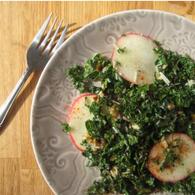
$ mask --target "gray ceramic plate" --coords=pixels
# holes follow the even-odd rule
[[[99,19],[85,26],[67,40],[49,62],[43,72],[37,85],[32,105],[31,120],[31,135],[35,156],[41,171],[46,181],[55,194],[72,195],[80,195],[84,194],[86,190],[92,183],[94,179],[98,177],[98,172],[95,168],[91,169],[85,167],[85,159],[75,148],[71,143],[67,135],[62,132],[61,122],[65,121],[66,107],[78,93],[73,87],[69,79],[65,77],[65,73],[66,69],[76,63],[81,63],[95,53],[99,52],[109,56],[111,52],[114,43],[119,36],[123,33],[130,31],[142,33],[151,37],[163,43],[164,47],[183,53],[186,53],[195,58],[195,24],[182,17],[169,13],[159,11],[145,10],[133,10],[116,13]]]

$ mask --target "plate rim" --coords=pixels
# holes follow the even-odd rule
[[[32,100],[30,114],[30,129],[29,127],[30,133],[30,138],[33,151],[35,158],[36,164],[37,164],[42,176],[44,179],[46,183],[54,194],[58,194],[57,193],[53,186],[51,186],[48,180],[47,176],[42,167],[42,164],[38,156],[38,152],[36,148],[36,144],[34,139],[33,130],[33,115],[35,104],[37,94],[40,87],[40,85],[48,69],[56,58],[58,54],[67,44],[69,42],[76,36],[78,36],[83,30],[92,25],[102,20],[104,20],[112,17],[118,15],[120,15],[128,13],[145,12],[150,13],[155,13],[167,15],[178,18],[184,20],[189,23],[193,25],[195,25],[195,22],[181,15],[179,15],[173,12],[163,11],[165,10],[151,9],[131,9],[129,10],[125,10],[119,11],[104,15],[93,20],[83,26],[69,37],[57,50],[54,55],[50,58],[43,70],[39,78],[35,88]]]

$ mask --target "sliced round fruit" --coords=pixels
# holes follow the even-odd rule
[[[93,115],[89,112],[89,108],[85,105],[87,104],[91,104],[97,97],[96,95],[88,93],[83,93],[85,94],[82,94],[74,100],[68,110],[67,121],[70,127],[71,127],[71,131],[69,134],[72,142],[79,150],[83,151],[84,149],[84,148],[81,144],[83,140],[84,139],[85,139],[87,134],[87,130],[85,124],[86,121],[92,119],[93,117]]]
[[[188,135],[181,133],[173,133],[168,136],[160,140],[159,143],[155,144],[152,149],[149,155],[148,164],[148,168],[151,173],[155,177],[159,180],[165,182],[170,182],[174,183],[185,178],[195,171],[195,142]]]
[[[154,50],[157,46],[152,39],[146,36],[134,33],[126,33],[119,38],[115,45],[115,47],[113,51],[112,58],[113,65],[115,68],[123,78],[133,83],[140,85],[145,84],[152,84],[155,78],[154,76],[155,72],[155,62],[157,58],[157,56],[154,51]]]

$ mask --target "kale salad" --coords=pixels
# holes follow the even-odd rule
[[[82,65],[74,65],[68,71],[68,75],[71,79],[76,89],[80,91],[81,95],[70,105],[68,116],[64,125],[64,131],[69,134],[72,141],[88,160],[88,166],[92,167],[96,167],[100,170],[101,178],[95,181],[92,186],[88,189],[88,194],[93,195],[97,195],[110,193],[117,194],[133,195],[150,194],[158,192],[171,192],[187,194],[195,194],[195,75],[195,61],[190,57],[186,55],[181,55],[176,52],[164,49],[158,42],[154,41],[147,37],[133,33],[126,33],[119,38],[117,42],[113,47],[113,51],[111,59],[100,54],[95,54]]]

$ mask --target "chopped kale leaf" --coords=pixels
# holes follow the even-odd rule
[[[74,85],[81,93],[86,92],[98,94],[98,99],[89,106],[89,110],[94,115],[93,119],[86,122],[86,127],[90,137],[102,146],[94,148],[86,138],[82,143],[86,149],[83,154],[88,160],[88,166],[97,166],[101,173],[101,179],[95,182],[88,190],[88,194],[120,193],[128,195],[137,194],[144,195],[159,191],[192,194],[195,192],[195,173],[191,174],[188,178],[173,184],[161,182],[151,175],[147,168],[147,164],[148,156],[152,146],[162,137],[174,132],[183,132],[187,134],[195,140],[195,126],[194,122],[195,106],[195,84],[188,85],[189,81],[195,81],[195,61],[188,56],[179,55],[178,53],[163,49],[159,43],[158,47],[155,51],[158,57],[156,64],[157,69],[169,78],[170,84],[168,85],[161,80],[156,79],[153,84],[139,86],[132,84],[125,80],[119,75],[109,59],[98,53],[85,62],[83,66],[77,65],[69,69],[69,75]],[[167,152],[165,162],[162,169],[170,164],[171,161],[178,161],[177,156],[172,152]],[[66,124],[63,125],[66,132],[70,132],[70,127]],[[118,52],[125,52],[124,48],[120,48]],[[100,86],[94,85],[96,81],[100,82]]]

